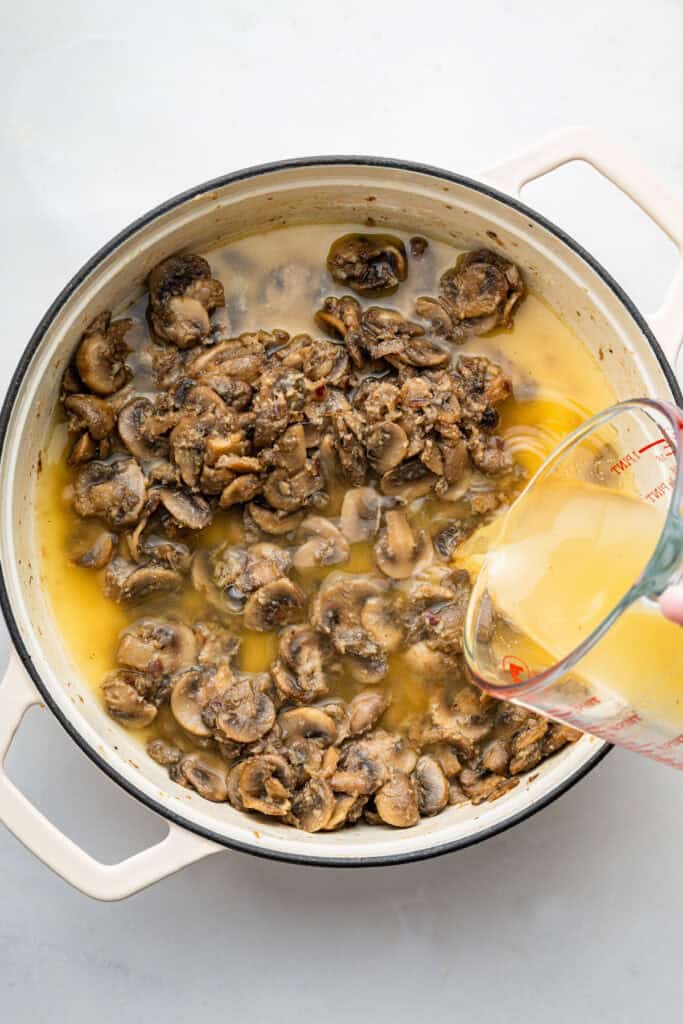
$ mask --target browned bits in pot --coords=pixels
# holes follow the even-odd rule
[[[144,729],[148,753],[178,784],[206,799],[315,833],[365,824],[406,829],[458,802],[497,799],[540,761],[577,738],[575,732],[483,695],[468,682],[462,658],[463,625],[471,578],[450,563],[461,542],[513,495],[523,476],[496,430],[512,384],[501,368],[482,355],[454,355],[452,342],[510,324],[525,289],[518,267],[488,250],[465,254],[438,281],[438,297],[418,300],[418,323],[396,308],[365,302],[395,292],[409,271],[404,242],[391,235],[364,232],[342,236],[331,245],[326,268],[336,282],[360,296],[328,296],[313,310],[330,278],[302,264],[288,263],[263,278],[264,305],[291,292],[311,304],[309,319],[329,337],[271,327],[227,336],[238,318],[239,294],[201,255],[171,255],[149,273],[147,319],[115,320],[105,311],[88,326],[62,382],[62,404],[70,435],[70,496],[75,522],[68,541],[68,558],[94,572],[127,621],[113,653],[118,667],[103,680],[103,701],[112,718],[129,729]],[[413,259],[424,256],[428,239],[415,235],[408,245]]]

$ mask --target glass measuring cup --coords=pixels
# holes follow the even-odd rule
[[[683,627],[664,618],[656,601],[669,585],[678,581],[683,567],[682,474],[681,465],[683,413],[669,404],[644,398],[619,403],[583,423],[551,454],[513,504],[486,549],[467,609],[464,644],[467,663],[478,686],[497,697],[515,702],[610,741],[683,769]]]

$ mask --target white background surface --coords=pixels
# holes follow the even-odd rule
[[[323,152],[375,153],[424,161],[473,175],[561,126],[583,122],[630,146],[683,197],[681,4],[662,0],[558,3],[449,2],[426,4],[347,1],[343,4],[246,2],[156,3],[2,0],[0,12],[0,203],[2,315],[0,391],[41,313],[68,278],[101,243],[150,206],[199,181],[259,161]],[[618,751],[560,801],[513,831],[459,854],[413,866],[350,872],[289,867],[231,854],[215,856],[121,905],[98,905],[66,887],[0,827],[0,1020],[84,1022],[228,1020],[329,1021],[625,1022],[679,1019],[683,1000],[683,777]],[[157,822],[90,765],[44,710],[27,719],[8,759],[11,774],[53,819],[91,851],[112,861],[143,846],[162,832]],[[654,305],[673,266],[671,251],[585,179],[566,173],[532,199],[593,248],[637,298]]]

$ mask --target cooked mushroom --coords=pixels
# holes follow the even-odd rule
[[[361,625],[361,613],[367,599],[384,594],[385,586],[377,577],[339,573],[333,573],[324,580],[314,598],[310,610],[310,620],[314,628],[327,635],[340,654],[348,654],[370,659],[381,655],[381,649]]]
[[[251,757],[235,766],[230,773],[230,799],[240,809],[247,808],[269,816],[284,817],[290,812],[292,779],[290,770],[284,757],[274,754],[265,754]]]
[[[190,668],[181,672],[176,676],[171,692],[170,704],[173,715],[178,724],[190,735],[205,738],[212,735],[212,731],[206,724],[203,718],[204,709],[214,700],[221,697],[236,681],[229,667],[224,664],[217,669],[209,668]]]
[[[214,753],[202,750],[185,755],[182,759],[171,768],[171,778],[179,784],[195,790],[202,797],[213,802],[225,802],[228,798],[227,775],[227,769],[224,761]]]
[[[334,793],[335,801],[333,811],[324,828],[325,832],[338,829],[347,824],[351,824],[358,820],[362,814],[368,798],[366,796],[340,793]]]
[[[376,533],[379,527],[381,507],[381,500],[379,494],[371,487],[350,488],[346,493],[342,504],[340,525],[342,532],[349,543],[356,543],[368,540]]]
[[[366,690],[356,695],[348,704],[348,725],[350,735],[355,736],[363,734],[375,726],[389,704],[386,694],[380,691],[372,690]]]
[[[74,480],[74,508],[77,514],[83,517],[100,517],[111,526],[119,528],[135,524],[143,511],[146,495],[145,481],[141,468],[134,459],[120,459],[112,463],[91,462],[79,469]]]
[[[111,558],[114,550],[114,538],[112,534],[105,530],[98,523],[83,523],[69,541],[70,557],[75,564],[85,568],[100,569],[107,565]]]
[[[358,301],[351,296],[335,297],[330,296],[325,299],[322,309],[315,314],[315,322],[333,336],[345,339],[350,331],[357,331],[360,325],[361,312]]]
[[[116,556],[109,564],[106,571],[104,585],[107,596],[119,602],[142,600],[154,592],[166,592],[178,590],[182,586],[183,578],[181,573],[166,566],[153,563],[138,565]]]
[[[126,628],[121,635],[116,652],[116,657],[119,664],[148,673],[154,677],[170,674],[193,663],[196,656],[196,644],[194,635],[190,627],[181,622],[147,617],[139,620]]]
[[[105,396],[111,395],[123,388],[132,375],[124,360],[129,350],[124,340],[125,336],[132,326],[132,320],[126,319],[111,322],[111,313],[103,312],[94,319],[85,332],[76,354],[76,368],[81,379],[88,389],[98,395]]]
[[[231,665],[235,659],[240,649],[240,639],[216,621],[195,622],[194,630],[199,646],[198,661],[200,665],[209,665],[218,666],[224,664]]]
[[[182,349],[188,348],[207,338],[210,328],[210,314],[218,307],[224,304],[223,284],[211,277],[211,268],[205,259],[195,255],[169,257],[154,268],[148,278],[150,302],[148,312],[151,325],[156,335]]]
[[[276,688],[283,699],[294,704],[308,703],[327,693],[327,686],[324,670],[324,656],[321,640],[308,625],[295,625],[284,629],[280,637],[279,657],[271,669]]]
[[[394,653],[399,647],[403,638],[403,629],[396,607],[388,595],[370,596],[363,605],[360,615],[360,623],[374,641],[387,653]]]
[[[103,685],[103,695],[109,714],[122,724],[129,728],[137,729],[147,727],[157,716],[157,707],[151,700],[151,684],[149,678],[142,673],[128,669],[118,669],[108,674]]]
[[[414,534],[403,512],[392,510],[385,514],[385,527],[374,547],[375,556],[378,566],[386,575],[396,579],[405,579],[412,575],[418,575],[432,562],[433,550],[430,538],[424,531]]]
[[[261,491],[261,481],[259,476],[251,473],[245,473],[238,476],[228,484],[223,490],[220,495],[219,504],[222,509],[227,509],[232,507],[237,504],[243,504],[250,501]]]
[[[266,478],[263,485],[263,495],[273,508],[288,514],[297,511],[307,504],[309,500],[314,494],[322,489],[322,479],[310,459],[300,471],[293,474],[286,469],[277,469],[271,472]]]
[[[210,524],[212,520],[212,514],[211,509],[205,499],[198,495],[193,495],[183,491],[161,488],[158,492],[160,502],[178,526],[192,530],[201,530]]]
[[[315,739],[327,745],[333,744],[337,738],[337,727],[333,719],[319,707],[298,707],[281,712],[278,719],[282,732],[282,736],[285,744],[297,739]]]
[[[169,432],[174,425],[175,419],[172,413],[159,408],[150,398],[138,397],[126,403],[119,412],[117,425],[121,441],[132,455],[141,459],[163,458],[168,450],[168,441],[163,435]]]
[[[409,776],[399,771],[393,771],[388,779],[375,795],[375,805],[380,818],[386,823],[394,827],[409,827],[417,824],[419,817],[418,803],[415,783]]]
[[[432,757],[428,755],[422,755],[417,762],[414,773],[417,793],[419,813],[423,816],[431,816],[440,812],[448,804],[449,790],[448,781],[439,763]]]
[[[380,482],[380,487],[383,494],[402,498],[406,502],[425,495],[432,489],[438,478],[418,459],[408,459],[383,475]]]
[[[376,473],[383,475],[398,466],[405,456],[409,447],[407,435],[400,425],[390,421],[375,425],[370,431],[365,438],[366,451],[369,463]]]
[[[205,713],[204,721],[212,723],[217,738],[230,740],[240,743],[251,743],[263,736],[273,727],[276,715],[273,703],[266,691],[268,684],[267,677],[256,676],[251,678],[245,676],[227,689],[221,696],[211,703]]]
[[[307,781],[303,788],[296,793],[291,802],[291,813],[295,826],[312,834],[326,828],[336,808],[335,798],[331,788],[327,781],[320,777],[314,777]]]
[[[252,502],[246,506],[246,512],[260,530],[274,536],[281,536],[291,532],[299,526],[305,516],[303,511],[290,514],[275,511]]]
[[[176,764],[181,760],[183,753],[179,748],[172,745],[161,739],[156,739],[150,741],[147,745],[146,750],[150,757],[159,764],[165,767],[169,767]]]
[[[247,628],[259,631],[267,631],[288,624],[299,618],[305,604],[305,595],[295,583],[285,576],[261,587],[248,599],[244,609],[244,623]]]
[[[95,458],[98,453],[98,447],[93,440],[90,434],[86,431],[77,439],[72,448],[67,460],[68,464],[72,466],[78,466]]]
[[[85,430],[94,441],[101,441],[109,436],[114,429],[115,419],[113,411],[109,403],[104,399],[93,395],[75,394],[64,398],[64,406],[69,415],[69,429],[76,431]]]
[[[509,326],[514,312],[526,292],[520,270],[506,258],[484,249],[463,254],[454,266],[441,276],[439,299],[424,297],[417,300],[416,311],[418,315],[431,321],[433,330],[452,341],[461,342],[468,336],[484,334],[501,325]]]
[[[299,529],[299,537],[303,542],[294,554],[293,561],[294,567],[301,572],[315,567],[338,564],[347,560],[350,553],[348,541],[342,532],[328,519],[321,516],[309,516],[302,523]]]
[[[381,234],[368,235],[362,234],[348,234],[337,239],[331,246],[327,261],[327,267],[334,280],[351,288],[358,293],[369,295],[389,294],[394,291],[407,275],[407,260],[404,246],[401,240],[393,236]]]

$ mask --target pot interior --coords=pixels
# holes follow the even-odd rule
[[[464,249],[486,246],[500,251],[521,265],[531,289],[546,301],[593,353],[618,399],[642,395],[671,399],[672,392],[664,371],[639,322],[607,280],[580,253],[528,213],[472,185],[430,171],[351,162],[303,164],[260,170],[207,186],[145,218],[105,248],[65,292],[38,333],[9,415],[0,472],[2,511],[0,554],[16,641],[23,648],[55,711],[74,728],[88,750],[133,792],[163,812],[226,843],[292,859],[377,862],[405,858],[470,842],[502,827],[550,799],[586,770],[605,745],[589,736],[539,766],[513,790],[492,804],[456,806],[404,832],[361,825],[338,833],[308,835],[285,826],[249,818],[225,804],[213,805],[170,781],[165,770],[152,761],[133,738],[104,712],[71,660],[54,621],[43,586],[34,527],[34,490],[58,400],[61,377],[85,326],[104,308],[120,311],[141,294],[148,271],[173,251],[202,251],[239,236],[292,224],[365,222],[429,236]]]

